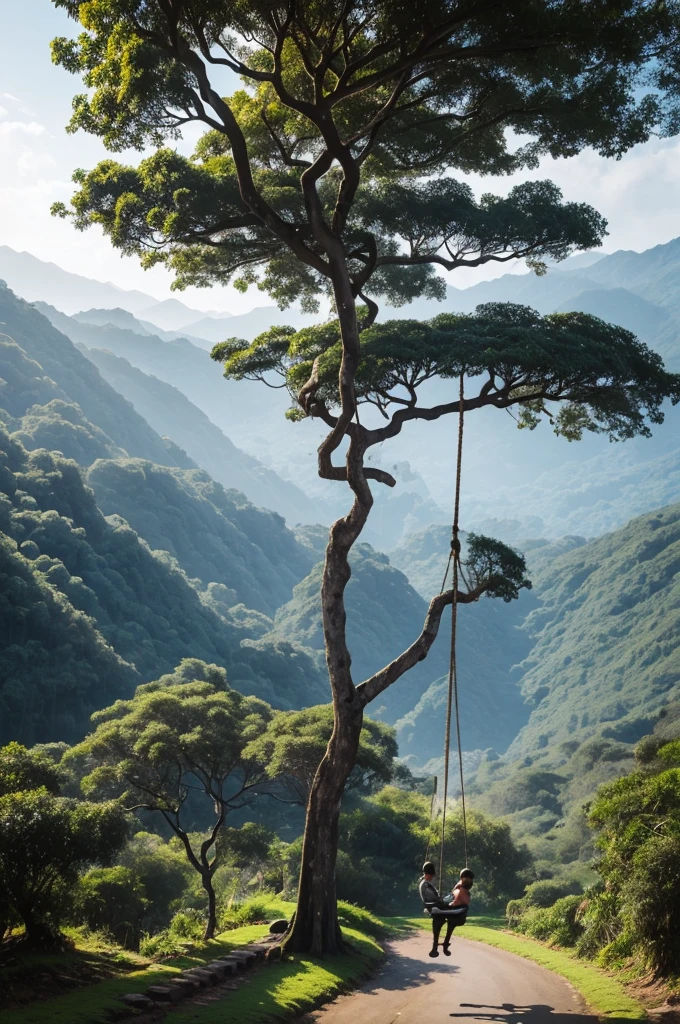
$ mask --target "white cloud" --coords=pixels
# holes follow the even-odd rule
[[[34,121],[29,122],[17,121],[0,121],[0,137],[8,137],[12,135],[21,134],[32,136],[37,136],[41,135],[46,131],[45,126]]]
[[[38,178],[45,172],[53,169],[56,165],[56,161],[52,155],[47,153],[39,153],[29,150],[25,150],[18,158],[16,164],[19,174],[24,178]]]
[[[0,92],[0,98],[7,100],[11,102],[18,103],[20,102],[18,98],[12,94],[8,92]]]

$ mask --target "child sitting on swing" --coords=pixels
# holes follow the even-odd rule
[[[431,914],[432,920],[433,944],[429,956],[438,957],[439,936],[445,921],[447,926],[446,936],[442,946],[445,955],[450,956],[450,940],[455,927],[464,924],[470,903],[470,890],[473,884],[474,874],[470,869],[463,869],[460,874],[460,878],[448,899],[443,899],[434,885],[436,870],[433,862],[429,861],[423,865],[423,876],[419,885],[419,891],[426,910]]]

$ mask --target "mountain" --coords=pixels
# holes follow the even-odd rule
[[[231,315],[225,312],[211,311],[206,313],[191,308],[175,298],[171,298],[152,304],[146,308],[139,310],[140,316],[150,321],[154,324],[164,329],[171,330],[181,329],[196,319],[218,317],[225,319]]]
[[[213,422],[178,389],[133,367],[128,361],[107,351],[83,348],[82,352],[97,366],[102,375],[120,394],[124,395],[159,434],[171,436],[196,464],[207,470],[214,479],[226,487],[244,492],[253,503],[276,511],[293,524],[302,519],[309,522],[320,518],[324,515],[294,484],[284,480],[257,460],[239,449]]]
[[[7,246],[0,246],[0,278],[22,298],[30,302],[41,300],[54,306],[62,312],[71,314],[90,307],[108,308],[113,309],[120,308],[132,314],[139,314],[161,326],[175,327],[212,315],[224,318],[229,315],[223,312],[206,313],[188,306],[176,299],[159,300],[141,291],[123,289],[110,282],[103,282],[64,270],[56,264],[44,261],[25,251],[18,252]]]
[[[677,283],[680,270],[680,238],[641,252],[620,250],[588,264],[576,257],[550,268],[544,276],[538,277],[534,274],[506,274],[499,278],[448,294],[442,308],[471,313],[478,304],[489,302],[510,301],[528,305],[543,313],[567,310],[578,310],[592,313],[637,333],[640,338],[663,355],[671,369],[680,367],[680,290]]]
[[[0,246],[0,278],[20,296],[30,302],[42,300],[53,304],[65,312],[75,312],[88,306],[111,307],[122,307],[132,312],[138,312],[156,304],[158,300],[140,291],[122,289],[109,282],[102,282],[66,271],[54,263],[42,261],[28,252],[17,252],[7,246]]]
[[[83,351],[100,350],[120,357],[119,363],[99,355],[92,356],[114,383],[158,425],[165,424],[171,437],[192,449],[210,434],[217,450],[206,450],[198,461],[204,468],[213,469],[220,465],[219,479],[227,484],[223,475],[225,463],[235,462],[235,455],[223,433],[261,451],[267,458],[278,438],[283,451],[286,447],[283,438],[295,435],[295,426],[283,418],[288,402],[280,392],[267,392],[263,401],[263,388],[256,382],[224,381],[219,368],[206,353],[185,339],[163,341],[155,335],[142,336],[135,331],[108,324],[96,325],[68,317],[46,304],[35,303],[38,308]],[[283,479],[268,466],[243,454],[240,460],[242,472],[258,478],[256,501],[263,499],[293,523],[327,521],[329,517],[317,482],[317,499],[308,496],[305,488]],[[286,452],[291,470],[300,463],[299,448],[308,445],[299,430],[296,441],[298,457],[295,450]],[[175,388],[204,413],[203,418],[185,402],[176,404],[177,393],[160,387],[160,382]],[[122,360],[146,374],[146,380],[127,369]],[[311,479],[315,474],[315,463],[310,460],[307,469]],[[211,429],[205,417],[222,430]],[[251,495],[243,478],[241,485]],[[176,409],[178,423],[173,427]]]
[[[183,657],[195,657],[227,667],[231,684],[244,693],[254,693],[284,709],[325,700],[326,688],[313,653],[281,638],[262,640],[263,616],[238,608],[233,616],[227,606],[236,602],[225,584],[224,561],[211,572],[212,580],[191,582],[170,553],[153,551],[120,516],[104,517],[76,464],[44,449],[30,454],[4,430],[0,430],[0,529],[6,566],[16,555],[33,564],[33,570],[24,572],[25,588],[6,572],[0,575],[0,603],[11,612],[9,624],[0,634],[0,665],[4,665],[0,689],[4,736],[23,740],[73,739],[84,733],[90,712],[129,692],[130,685],[154,678],[176,666]],[[232,579],[254,567],[241,531],[232,531],[233,562],[239,563],[239,542],[246,553]],[[63,673],[52,652],[61,646],[73,675]],[[54,590],[49,602],[41,604],[37,592],[45,583]],[[265,587],[281,586],[281,574],[265,574]],[[33,621],[22,625],[27,613],[15,607],[18,592]],[[214,549],[227,542],[224,531],[211,540]],[[98,686],[96,674],[101,661],[108,666]],[[51,612],[55,601],[62,611],[60,623]],[[132,481],[140,469],[135,465],[126,479]],[[46,714],[50,701],[59,714]],[[244,579],[238,583],[244,593],[250,582]],[[184,505],[191,505],[191,494],[187,491]],[[176,496],[175,515],[182,506]],[[124,483],[119,472],[117,480],[123,491]],[[91,660],[92,647],[99,655]]]
[[[107,441],[132,456],[150,459],[161,464],[177,464],[164,441],[120,394],[107,383],[93,364],[33,306],[17,297],[4,283],[0,283],[0,318],[5,335],[0,340],[0,405],[14,417],[21,417],[37,405],[44,406],[54,400],[78,405],[85,419],[106,435]],[[53,414],[63,407],[53,406]],[[64,435],[72,433],[69,427]]]
[[[476,607],[463,609],[460,620],[460,654],[461,706],[466,751],[491,745],[502,751],[528,717],[516,683],[509,678],[512,665],[528,653],[528,643],[514,628],[514,618],[502,602],[483,601]],[[351,556],[352,576],[347,588],[347,630],[354,679],[359,682],[393,659],[420,634],[428,605],[385,555],[362,543]],[[445,682],[442,678],[448,670],[450,628],[446,622],[427,659],[390,687],[370,709],[370,714],[397,725],[400,754],[422,765],[440,756],[444,736]],[[320,564],[295,588],[292,600],[279,609],[275,617],[273,633],[317,650],[323,651],[320,597],[321,568]]]
[[[318,323],[321,318],[320,315],[302,313],[294,307],[281,311],[276,305],[257,307],[247,313],[226,317],[222,315],[206,317],[184,325],[187,334],[213,345],[230,337],[244,338],[250,340],[273,326],[288,324],[298,329]]]
[[[267,510],[253,507],[239,491],[227,491],[202,470],[173,470],[140,460],[100,460],[90,467],[85,478],[94,492],[97,504],[104,514],[120,516],[155,550],[168,551],[190,578],[200,580],[202,590],[214,584],[232,591],[230,605],[242,604],[271,616],[291,597],[294,585],[311,570],[315,560],[309,549],[299,544],[280,516]]]
[[[528,722],[508,750],[508,758],[529,755],[567,740],[582,741],[595,734],[630,742],[644,736],[660,707],[680,697],[680,504],[675,504],[633,520],[621,529],[555,558],[543,556],[535,571],[538,605],[527,618],[524,628],[533,641],[531,653],[522,664],[521,689],[526,698],[535,705]]]
[[[144,336],[152,335],[154,331],[140,320],[127,310],[119,307],[111,309],[102,309],[94,308],[79,312],[73,315],[73,319],[82,323],[100,326],[111,325]]]

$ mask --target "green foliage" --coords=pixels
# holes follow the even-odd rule
[[[265,766],[265,772],[268,778],[279,781],[290,798],[306,806],[309,790],[319,764],[326,750],[333,728],[333,708],[329,705],[305,709],[301,711],[276,714],[260,737],[250,744],[245,753]],[[391,781],[395,770],[395,761],[398,751],[394,730],[382,723],[365,718],[355,765],[347,781],[347,788],[366,794]]]
[[[117,860],[118,864],[130,872],[134,886],[142,892],[145,902],[141,919],[141,932],[154,933],[167,927],[173,914],[177,909],[188,886],[192,872],[184,851],[177,848],[157,835],[147,832],[137,832],[119,854]]]
[[[95,731],[82,743],[68,752],[68,760],[85,757],[93,767],[82,783],[86,792],[93,792],[113,786],[125,792],[129,802],[177,818],[190,788],[197,787],[208,799],[226,807],[235,798],[227,792],[227,780],[238,775],[242,782],[238,792],[260,774],[259,765],[242,756],[247,744],[263,730],[271,715],[270,707],[255,698],[246,697],[226,687],[226,672],[218,667],[187,658],[175,673],[139,687],[131,700],[118,702],[94,715]]]
[[[555,902],[568,896],[581,894],[581,887],[575,879],[552,880],[539,880],[528,885],[525,891],[525,895],[522,901],[527,907],[550,908]]]
[[[680,401],[680,377],[665,372],[661,359],[626,330],[580,313],[542,315],[520,305],[492,303],[480,306],[474,315],[440,314],[429,322],[395,320],[369,326],[361,334],[362,358],[355,380],[358,399],[374,404],[385,413],[395,403],[401,408],[405,391],[413,396],[403,418],[417,418],[417,388],[434,377],[455,378],[461,374],[486,380],[482,397],[493,393],[495,405],[505,408],[517,403],[533,417],[519,422],[533,428],[544,413],[557,431],[571,440],[580,439],[584,430],[606,433],[615,440],[650,434],[646,421],[662,423],[661,405],[668,396]],[[289,349],[280,356],[281,341],[272,350],[271,331],[246,346],[228,341],[213,348],[212,358],[224,363],[225,376],[237,379],[262,377],[266,372],[278,370],[284,377],[294,398],[313,371],[318,384],[314,398],[332,408],[339,406],[338,377],[342,348],[338,322],[295,332],[283,331]],[[566,402],[559,413],[551,413],[549,406],[554,401]],[[268,361],[263,358],[264,351],[273,353]]]
[[[80,879],[77,895],[77,920],[85,922],[91,930],[108,932],[121,946],[135,950],[139,948],[140,930],[143,917],[148,904],[143,886],[128,867],[118,866],[91,869]]]
[[[634,956],[662,976],[674,975],[680,966],[680,933],[676,912],[680,891],[680,748],[677,738],[679,722],[674,706],[660,721],[660,735],[647,737],[638,747],[636,770],[601,787],[589,809],[588,823],[596,833],[600,856],[596,867],[602,881],[582,895],[567,896],[560,892],[560,880],[538,881],[528,887],[524,898],[508,904],[506,913],[510,926],[533,937],[565,945],[576,945],[579,955],[596,959],[604,966],[617,966]],[[579,756],[582,764],[592,756],[596,744],[592,741],[585,750],[575,752],[572,761]]]
[[[29,750],[15,742],[11,742],[7,746],[0,748],[0,797],[12,793],[41,789],[56,796],[60,791],[63,774],[49,757],[35,750]]]
[[[87,479],[104,514],[121,516],[154,549],[169,552],[191,579],[200,579],[205,594],[210,582],[230,589],[228,608],[240,603],[271,616],[290,597],[293,587],[312,567],[312,559],[277,514],[252,506],[243,496],[232,490],[226,490],[202,471],[170,469],[139,460],[98,461],[88,472]]]
[[[560,898],[552,906],[546,907],[528,906],[514,926],[515,930],[553,945],[571,947],[575,945],[582,933],[582,927],[579,918],[579,911],[583,901],[583,895],[574,894]]]
[[[243,806],[264,778],[263,768],[248,746],[264,731],[273,714],[270,707],[256,698],[246,697],[226,685],[226,672],[217,665],[208,665],[196,659],[186,659],[174,673],[139,687],[131,700],[118,702],[93,716],[95,731],[65,756],[68,763],[84,761],[89,768],[80,785],[86,793],[119,794],[128,807],[156,813],[178,837],[190,866],[197,872],[208,899],[207,937],[212,937],[216,926],[214,875],[226,852],[236,864],[250,842],[250,851],[254,857],[263,839],[261,826],[251,825],[235,837],[233,829],[224,835],[224,823],[231,808]],[[209,821],[208,831],[192,835],[198,821],[199,825]]]
[[[89,864],[108,862],[124,844],[127,837],[128,823],[122,808],[113,802],[96,804],[57,796],[43,788],[5,793],[0,799],[0,907],[4,907],[24,925],[28,942],[38,945],[54,941],[73,897],[72,889],[81,870]]]
[[[435,849],[439,840],[441,826],[430,821],[430,800],[423,795],[388,787],[340,816],[340,849],[338,861],[338,893],[341,898],[365,907],[376,914],[395,914],[415,907],[415,887],[426,848]],[[468,815],[468,830],[471,859],[476,875],[473,897],[476,909],[497,907],[522,890],[520,875],[530,863],[526,850],[515,846],[508,825],[471,811]],[[464,865],[462,858],[463,845],[462,816],[453,810],[447,817],[446,846],[447,881],[453,882]]]
[[[0,675],[1,739],[17,738],[30,742],[56,738],[79,739],[89,715],[105,702],[130,693],[135,683],[169,670],[188,654],[231,666],[235,684],[244,692],[259,693],[281,707],[299,706],[313,694],[325,697],[320,671],[311,653],[281,638],[242,643],[268,626],[243,608],[231,617],[230,610],[241,597],[269,610],[289,593],[298,572],[304,572],[310,560],[277,516],[256,510],[237,495],[231,496],[201,473],[177,479],[148,463],[96,463],[94,482],[119,488],[118,508],[131,509],[138,498],[134,517],[151,541],[176,546],[189,570],[206,572],[206,583],[192,583],[170,555],[152,551],[122,518],[105,519],[75,463],[47,451],[28,452],[0,427],[0,601],[4,610],[0,619]],[[214,537],[212,552],[198,554],[199,538]],[[215,575],[237,585],[239,593],[228,591],[223,582],[209,582]],[[182,515],[191,539],[182,540]],[[155,502],[148,493],[149,481],[157,493]],[[165,527],[175,519],[170,539]]]
[[[529,564],[540,604],[527,618],[525,627],[535,642],[529,658],[525,661],[521,688],[528,699],[537,702],[529,721],[509,749],[509,758],[540,757],[542,751],[566,741],[583,741],[598,734],[615,742],[634,743],[650,731],[661,708],[677,697],[676,681],[680,670],[680,619],[677,612],[680,581],[677,570],[680,553],[680,507],[676,504],[633,520],[627,526],[569,552]]]

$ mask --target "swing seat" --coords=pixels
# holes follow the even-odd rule
[[[429,906],[425,905],[423,912],[431,917],[441,916],[446,917],[453,917],[460,920],[457,921],[457,926],[462,926],[465,922],[469,908],[468,906],[452,907],[448,908],[439,908],[435,906]]]

